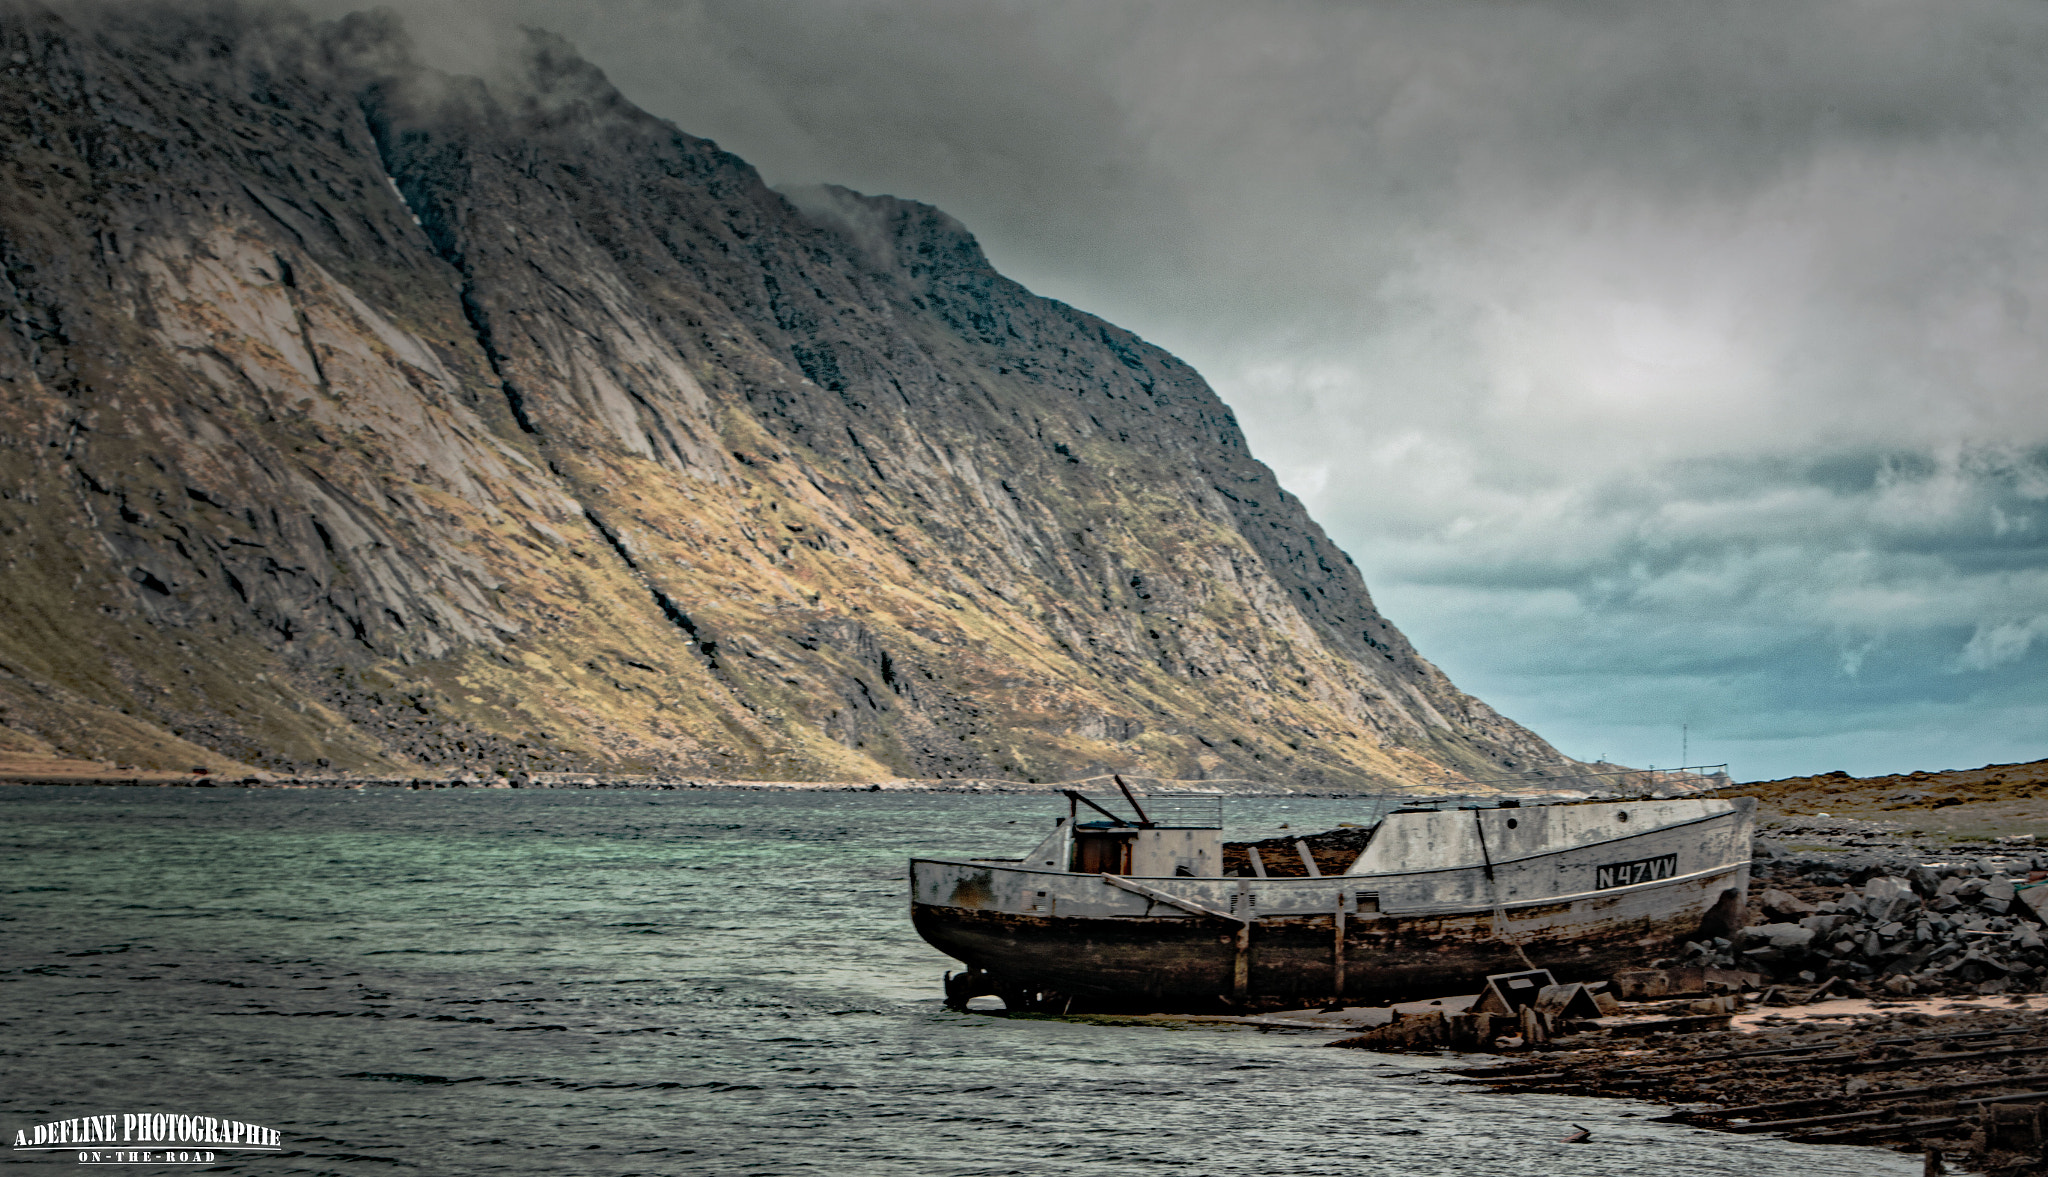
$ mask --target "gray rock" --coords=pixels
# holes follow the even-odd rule
[[[2019,888],[2016,892],[2017,905],[2038,922],[2048,923],[2048,882]]]
[[[1803,917],[1815,913],[1814,905],[1787,892],[1773,888],[1765,891],[1760,904],[1763,912],[1777,922],[1800,922]]]
[[[1748,927],[1738,931],[1735,937],[1736,947],[1745,950],[1768,948],[1783,951],[1802,949],[1811,945],[1815,937],[1815,930],[1789,923],[1772,923]]]

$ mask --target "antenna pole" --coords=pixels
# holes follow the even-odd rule
[[[1143,810],[1132,792],[1118,774],[1112,774],[1112,778],[1138,816],[1139,824],[1143,827],[1150,827],[1154,825]]]

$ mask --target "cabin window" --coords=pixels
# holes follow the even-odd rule
[[[1380,909],[1378,893],[1366,892],[1360,892],[1357,896],[1357,911],[1361,913],[1377,913]]]
[[[1518,828],[1518,820],[1514,818],[1509,818],[1506,822],[1507,827],[1510,829]]]
[[[1626,811],[1619,811],[1616,816],[1618,821],[1625,822],[1630,818]]]

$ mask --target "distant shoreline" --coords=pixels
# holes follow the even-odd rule
[[[119,773],[0,773],[0,785],[27,786],[51,785],[107,787],[294,789],[393,789],[411,791],[458,789],[592,791],[596,790],[899,793],[951,793],[1045,795],[1071,788],[1093,792],[1114,791],[1107,777],[1042,783],[979,778],[941,779],[895,779],[875,782],[739,780],[579,774],[553,774],[516,781],[508,778],[462,779],[419,777],[337,777],[182,774],[163,772]],[[1399,796],[1443,800],[1480,794],[1351,791],[1298,788],[1241,780],[1169,781],[1133,776],[1125,779],[1144,796],[1192,796],[1339,798]],[[1545,800],[1581,800],[1586,794],[1574,792],[1483,794]]]
[[[425,778],[247,778],[107,775],[103,776],[40,776],[0,774],[0,786],[67,786],[244,789],[393,789],[409,791],[470,790],[613,791],[637,790],[648,791],[840,792],[853,793],[954,793],[1043,795],[1078,786],[1072,782],[1042,784],[972,780],[895,780],[879,782],[766,781],[673,779],[645,780],[599,778],[591,783],[465,781]],[[1166,789],[1147,784],[1140,795],[1333,798],[1387,796],[1396,794],[1292,789],[1275,786],[1247,786]]]

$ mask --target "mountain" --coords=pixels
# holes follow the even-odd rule
[[[1376,610],[1356,568],[1251,453],[1230,411],[1188,366],[1130,333],[1004,279],[960,223],[928,205],[825,187],[784,197],[741,160],[634,107],[557,37],[531,33],[518,60],[489,82],[425,69],[388,12],[322,23],[278,7],[10,4],[0,9],[0,302],[9,324],[0,366],[0,746],[134,762],[363,771],[644,771],[733,778],[1070,777],[1101,769],[1350,788],[1571,767],[1544,741],[1457,689]]]

